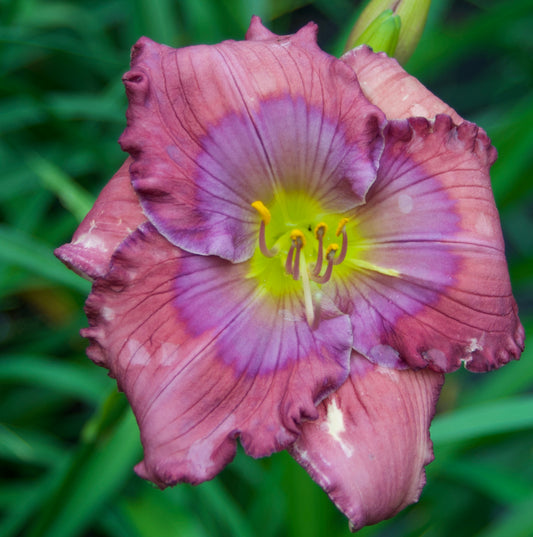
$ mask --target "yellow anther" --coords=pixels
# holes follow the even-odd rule
[[[336,232],[336,236],[339,236],[342,232],[344,227],[349,220],[348,218],[342,218],[339,223]]]
[[[290,233],[290,237],[293,242],[297,244],[299,240],[301,247],[305,246],[305,236],[300,230],[296,229]]]
[[[314,232],[317,239],[319,239],[319,233],[320,231],[323,237],[326,234],[328,227],[326,223],[322,222],[320,222],[316,227]]]
[[[339,249],[339,245],[335,243],[333,243],[329,245],[326,250],[326,256],[328,256],[332,251],[334,255]]]
[[[269,223],[271,219],[271,213],[261,201],[255,201],[250,205],[258,212],[262,219],[265,224],[265,225]]]

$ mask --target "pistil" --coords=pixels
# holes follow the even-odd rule
[[[305,244],[305,238],[303,234],[300,230],[293,230],[290,235],[291,241],[291,251],[294,247],[295,251],[294,256],[294,261],[291,272],[294,280],[298,280],[300,275],[300,254],[302,249]]]
[[[308,272],[305,260],[305,256],[303,260],[304,266],[302,272],[302,283],[304,295],[304,302],[306,318],[309,326],[313,326],[315,319],[315,310],[312,297]]]
[[[290,246],[285,264],[285,272],[289,275],[293,274],[293,263],[295,247],[295,243],[291,241],[291,246]]]

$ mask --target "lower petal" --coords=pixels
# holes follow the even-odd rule
[[[352,531],[391,517],[410,504],[417,501],[425,481],[424,467],[433,460],[432,444],[428,434],[444,375],[428,370],[415,371],[407,370],[401,371],[372,364],[358,354],[353,354],[350,377],[337,392],[327,398],[318,406],[319,420],[304,424],[301,435],[290,449],[292,455],[327,493],[340,510],[350,519]]]
[[[316,404],[340,385],[347,378],[351,339],[350,320],[338,312],[326,313],[318,328],[310,329],[297,301],[279,301],[278,307],[266,297],[257,294],[252,282],[246,279],[246,264],[236,265],[215,257],[195,256],[176,248],[158,234],[150,224],[145,224],[123,243],[113,258],[110,273],[96,281],[86,309],[91,327],[82,333],[92,341],[87,354],[96,362],[108,368],[130,401],[140,427],[145,459],[137,468],[138,473],[162,487],[184,481],[198,483],[213,477],[234,457],[236,438],[240,436],[245,451],[253,456],[266,456],[291,444],[299,433],[302,421],[317,418]]]

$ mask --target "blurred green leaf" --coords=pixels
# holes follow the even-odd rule
[[[24,383],[57,391],[67,396],[83,400],[93,404],[100,402],[102,395],[108,387],[107,379],[103,371],[88,365],[87,367],[74,364],[47,357],[11,355],[7,358],[3,358],[0,370],[0,384],[15,383]]]
[[[491,435],[529,429],[533,429],[533,396],[521,396],[490,402],[471,407],[458,409],[438,416],[434,419],[431,429],[431,436],[435,445],[439,446],[449,443],[468,441]]]
[[[112,94],[110,97],[99,94],[79,94],[73,95],[68,93],[64,94],[53,93],[48,96],[47,101],[47,111],[56,117],[65,120],[72,120],[89,119],[92,121],[101,121],[114,122],[123,126],[125,123],[125,105],[122,101],[118,102]]]
[[[253,537],[255,534],[254,529],[250,526],[245,514],[234,501],[218,480],[212,480],[202,485],[201,489],[194,490],[195,496],[201,499],[205,509],[205,514],[209,513],[219,521],[223,526],[229,530],[229,535],[237,535],[240,537]]]
[[[156,41],[170,45],[174,44],[177,36],[180,32],[179,20],[177,20],[175,11],[177,2],[170,0],[159,0],[155,2],[148,0],[135,0],[134,4],[135,8],[135,13],[138,18],[138,24],[143,28],[139,28],[140,34],[145,35]]]
[[[120,516],[123,526],[129,528],[130,534],[126,537],[131,537],[131,530],[134,529],[136,535],[140,537],[151,537],[171,535],[178,535],[182,537],[209,537],[209,533],[205,531],[197,516],[192,512],[191,507],[188,503],[179,503],[171,500],[170,496],[178,496],[174,494],[163,493],[147,484],[141,488],[142,493],[136,497],[123,499],[120,504]],[[238,524],[233,526],[231,535],[247,535],[237,532],[241,529]],[[175,490],[184,490],[182,496],[187,496],[184,485]]]
[[[0,116],[2,120],[0,123],[0,134],[4,135],[12,131],[16,131],[43,122],[47,117],[44,107],[32,97],[22,95],[9,98],[0,101]]]
[[[115,50],[106,49],[104,54],[102,50],[91,46],[91,42],[86,42],[70,32],[49,30],[45,31],[36,31],[27,27],[21,26],[17,27],[0,28],[0,46],[5,45],[8,52],[0,59],[0,74],[6,75],[17,70],[29,65],[37,59],[43,58],[54,53],[61,53],[77,59],[82,63],[91,63],[98,72],[107,72],[109,68],[119,68],[124,64],[122,59]],[[79,20],[79,25],[83,21]]]
[[[533,145],[533,132],[530,127],[533,122],[533,91],[526,99],[513,105],[512,110],[507,110],[501,118],[502,111],[495,126],[487,125],[494,144],[499,152],[499,158],[493,166],[491,173],[493,179],[492,184],[495,197],[500,207],[504,208],[511,203],[523,198],[527,191],[531,192],[531,184],[523,180],[523,174],[529,175],[533,160],[531,149]]]
[[[21,535],[21,530],[33,517],[39,506],[46,502],[58,477],[67,465],[71,457],[67,456],[59,460],[58,468],[49,474],[44,478],[38,480],[34,479],[30,482],[19,484],[14,484],[11,490],[15,493],[19,493],[16,499],[12,498],[4,515],[0,520],[0,534],[3,537],[13,537]]]
[[[90,288],[89,283],[67,269],[53,256],[52,248],[17,230],[4,225],[0,225],[0,261],[23,268],[36,275],[43,277],[48,280],[64,285],[74,290],[87,294]]]
[[[489,463],[470,459],[465,457],[460,459],[447,460],[441,471],[446,479],[455,479],[463,486],[470,486],[477,489],[489,497],[497,501],[508,504],[515,504],[521,501],[525,498],[533,495],[533,484],[519,475],[503,471],[494,465]]]
[[[504,513],[500,513],[498,519],[485,530],[479,533],[477,537],[531,537],[533,525],[533,495],[518,503],[510,510]]]
[[[65,456],[65,450],[53,439],[42,435],[20,431],[15,431],[0,424],[0,458],[16,463],[35,464],[45,466],[50,466],[61,457]]]
[[[35,154],[28,159],[28,164],[33,171],[39,176],[45,187],[55,194],[61,201],[67,210],[69,210],[80,222],[90,210],[94,203],[94,197],[76,184],[72,179],[53,163]]]
[[[108,503],[132,475],[132,466],[140,457],[141,449],[136,421],[129,409],[125,409],[122,398],[117,398],[113,395],[113,406],[124,409],[112,422],[105,422],[105,427],[101,428],[94,441],[81,444],[59,485],[42,508],[39,515],[34,519],[28,532],[28,537],[72,537],[79,534],[97,515],[99,510]],[[109,413],[109,407],[103,406],[102,411]],[[98,413],[96,419],[101,420]]]
[[[320,488],[314,484],[308,474],[297,464],[284,454],[287,461],[285,465],[284,490],[287,497],[287,514],[289,518],[288,522],[291,535],[295,535],[299,532],[303,535],[311,537],[318,537],[327,534],[330,523],[327,506],[325,510],[322,502],[329,502]],[[313,512],[314,516],[309,518],[309,512]]]

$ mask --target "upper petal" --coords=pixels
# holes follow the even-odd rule
[[[332,500],[349,519],[353,531],[393,516],[406,506],[418,500],[425,481],[424,466],[433,460],[432,446],[429,434],[429,428],[444,376],[426,369],[416,372],[409,370],[400,371],[372,364],[359,355],[353,354],[350,378],[338,390],[318,405],[319,417],[316,421],[304,424],[301,435],[291,447],[290,452],[328,494]]]
[[[360,240],[357,254],[348,262],[353,264],[353,272],[339,283],[337,294],[341,309],[351,313],[354,332],[354,348],[375,362],[398,365],[405,364],[417,368],[429,366],[438,371],[454,371],[463,361],[468,369],[478,371],[493,369],[520,355],[524,338],[510,284],[498,215],[490,186],[489,168],[496,155],[485,133],[469,122],[455,128],[449,116],[438,116],[433,123],[421,118],[391,122],[385,131],[386,142],[376,182],[368,193],[366,204],[352,212],[353,228]]]
[[[418,116],[431,119],[440,114],[448,114],[456,124],[462,123],[462,119],[452,108],[437,97],[415,78],[407,73],[394,58],[391,58],[384,53],[373,53],[369,47],[363,45],[344,54],[341,59],[354,69],[362,89],[367,98],[381,109],[389,119],[401,119]]]
[[[102,276],[107,272],[112,255],[121,242],[142,223],[146,221],[137,197],[131,185],[129,170],[131,161],[129,157],[102,190],[95,203],[73,235],[72,241],[56,249],[55,254],[60,260],[77,273],[90,280]]]
[[[382,144],[380,129],[384,115],[362,95],[354,71],[344,63],[321,51],[316,44],[316,28],[308,25],[293,36],[276,36],[260,29],[260,23],[254,18],[248,41],[172,49],[142,38],[133,49],[131,69],[124,78],[129,101],[128,126],[121,138],[121,146],[135,158],[131,170],[134,187],[151,222],[172,243],[193,253],[212,254],[234,261],[248,260],[254,250],[257,215],[250,204],[259,199],[267,204],[279,190],[309,190],[326,209],[339,212],[361,203],[373,180]]]
[[[250,25],[246,33],[245,40],[269,40],[274,39],[279,37],[278,35],[272,32],[265,27],[262,23],[260,17],[254,15],[252,16]],[[316,25],[313,23],[309,23],[306,27],[310,31],[316,33],[317,29]]]
[[[236,439],[239,435],[246,452],[254,456],[264,456],[284,448],[298,436],[302,420],[317,418],[315,404],[346,380],[352,338],[349,319],[335,311],[325,311],[320,325],[312,329],[306,324],[302,305],[296,297],[274,298],[260,294],[247,274],[246,264],[233,264],[217,257],[191,255],[175,247],[158,234],[150,224],[146,224],[124,241],[112,260],[110,273],[95,282],[87,307],[90,328],[82,333],[92,341],[87,354],[96,362],[108,368],[129,399],[139,424],[146,459],[137,468],[139,474],[163,486],[182,481],[197,483],[213,477],[234,457]]]

